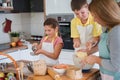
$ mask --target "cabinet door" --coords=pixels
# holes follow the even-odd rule
[[[45,6],[46,10],[46,14],[48,15],[49,14],[62,13],[73,13],[71,9],[71,8],[70,4],[71,0],[46,0]]]
[[[44,12],[44,6],[43,3],[44,5],[43,0],[31,0],[31,12]]]
[[[30,12],[30,0],[13,0],[13,7],[15,12]]]
[[[43,3],[44,5],[43,0],[13,0],[13,5],[14,11],[19,12],[43,12],[44,10],[43,11],[44,7]]]

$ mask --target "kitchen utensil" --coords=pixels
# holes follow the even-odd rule
[[[67,70],[63,68],[59,69],[53,67],[53,70],[57,72],[58,74],[63,75],[65,72]]]
[[[30,52],[30,55],[35,56],[34,51],[38,50],[37,49],[36,46],[32,46],[32,52]]]
[[[22,62],[20,62],[20,68],[21,80],[23,80],[23,71],[24,63]]]
[[[30,52],[30,54],[31,56],[35,56],[34,52]]]
[[[32,62],[29,62],[27,65],[28,70],[33,73],[33,66]]]

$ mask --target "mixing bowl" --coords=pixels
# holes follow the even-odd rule
[[[94,65],[88,64],[87,64],[83,66],[83,65],[84,64],[80,63],[83,58],[78,57],[75,53],[73,56],[73,61],[75,66],[79,68],[83,68],[81,69],[86,72],[90,70],[93,66]]]

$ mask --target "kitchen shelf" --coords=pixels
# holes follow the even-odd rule
[[[0,11],[9,11],[13,10],[13,7],[0,7]]]

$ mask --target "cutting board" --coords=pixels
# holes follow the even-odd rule
[[[27,80],[55,80],[53,78],[48,75],[42,76],[40,76],[30,75]]]
[[[44,76],[38,76],[32,75],[28,76],[28,79],[26,80],[73,80],[71,79],[65,75],[60,76],[60,78],[59,79],[55,79],[55,76],[59,74],[54,71],[53,70],[52,68],[48,68],[48,74]],[[78,80],[96,80],[96,79],[99,75],[99,70],[97,69],[91,69],[91,71],[87,73],[83,73],[83,77],[80,79]]]

